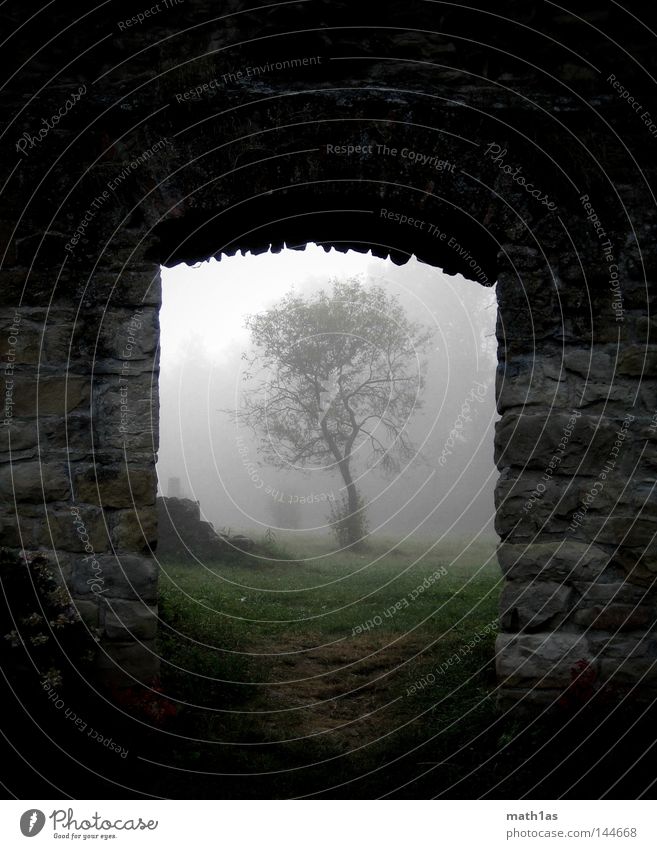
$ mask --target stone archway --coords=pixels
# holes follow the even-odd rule
[[[550,704],[585,667],[599,684],[649,697],[655,690],[655,512],[653,492],[656,443],[653,323],[648,310],[656,250],[647,237],[655,215],[645,169],[652,131],[631,116],[615,82],[624,73],[637,103],[647,88],[641,69],[621,66],[621,50],[611,55],[604,30],[626,32],[638,57],[650,48],[644,32],[613,3],[591,16],[565,15],[552,6],[501,1],[480,11],[422,3],[377,5],[375,27],[366,5],[320,2],[266,7],[259,12],[234,7],[217,19],[206,1],[167,7],[147,22],[92,13],[84,25],[85,52],[67,64],[65,44],[56,42],[23,69],[7,89],[11,118],[4,135],[3,266],[0,289],[7,344],[0,542],[8,548],[53,551],[86,621],[102,630],[101,672],[107,681],[143,680],[156,672],[155,453],[157,449],[157,369],[159,265],[310,242],[367,250],[401,263],[409,255],[487,284],[498,282],[499,320],[497,526],[505,584],[497,665],[502,704]],[[13,40],[9,58],[19,60],[50,24],[46,11]],[[91,49],[109,31],[115,44]]]

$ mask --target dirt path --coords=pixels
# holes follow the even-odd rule
[[[385,641],[364,635],[329,646],[316,648],[309,644],[307,651],[298,652],[305,647],[293,641],[281,641],[275,647],[277,656],[268,661],[267,679],[273,684],[262,689],[252,708],[269,713],[260,714],[259,723],[263,732],[272,740],[309,739],[322,737],[324,745],[341,752],[375,741],[394,729],[399,722],[400,700],[404,698],[406,681],[409,674],[406,661],[422,648],[421,642],[401,639],[384,649]]]

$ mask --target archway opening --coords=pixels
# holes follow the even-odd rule
[[[360,782],[375,762],[385,763],[435,735],[435,724],[464,709],[492,706],[493,661],[500,579],[495,559],[493,430],[495,425],[496,291],[411,258],[403,266],[367,253],[326,249],[312,243],[303,249],[236,256],[163,270],[160,389],[159,536],[161,641],[165,687],[186,703],[192,727],[201,724],[238,772],[248,775],[253,752],[291,795],[299,794],[299,769],[317,793],[338,781],[342,756],[356,750],[347,780]],[[361,418],[378,418],[351,450],[351,475],[357,485],[364,519],[358,545],[340,535],[339,507],[347,501],[339,462],[310,453],[294,458],[272,413],[272,376],[258,383],[265,413],[256,424],[240,417],[265,331],[272,334],[290,309],[304,310],[308,331],[301,339],[330,332],[314,324],[310,307],[335,296],[336,281],[366,293],[381,292],[400,308],[394,319],[423,343],[409,348],[409,368],[399,379],[413,382],[414,397],[403,409],[401,426],[385,428],[385,417],[369,395],[357,409]],[[300,413],[313,398],[295,398],[298,429],[312,439],[340,429],[330,382],[335,363],[320,361],[321,390],[314,434]],[[399,384],[385,383],[387,412]],[[212,746],[200,755],[209,767],[218,750]],[[353,337],[355,329],[332,326],[330,333]],[[270,316],[270,324],[254,323],[253,316]],[[401,439],[409,451],[395,451]],[[336,353],[324,345],[322,357]],[[327,760],[332,766],[307,768]],[[377,359],[371,354],[370,378]]]

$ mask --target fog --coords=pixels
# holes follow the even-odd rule
[[[368,504],[369,532],[397,537],[432,538],[445,534],[474,537],[493,534],[494,490],[497,473],[493,463],[493,438],[495,421],[496,313],[495,290],[418,262],[414,257],[401,267],[367,254],[341,253],[310,245],[305,250],[241,256],[163,270],[163,306],[161,312],[160,439],[158,470],[160,494],[169,495],[170,478],[179,478],[182,494],[200,502],[203,515],[219,530],[224,529],[259,537],[269,528],[294,534],[326,533],[330,501],[341,497],[343,484],[338,472],[282,470],[265,465],[258,455],[258,440],[227,412],[239,406],[245,352],[251,348],[244,317],[266,310],[293,288],[299,295],[330,288],[330,280],[358,277],[366,285],[380,285],[399,298],[409,317],[435,329],[427,359],[426,385],[421,405],[409,422],[406,430],[421,453],[398,473],[390,476],[355,462],[358,485]]]

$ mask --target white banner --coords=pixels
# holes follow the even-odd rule
[[[402,849],[409,846],[486,849],[500,847],[575,847],[586,841],[592,846],[654,849],[657,845],[657,827],[654,803],[645,801],[545,801],[527,802],[503,801],[215,801],[60,801],[0,802],[0,845],[3,849],[71,843],[119,846],[156,846],[165,849],[198,849],[224,847],[244,849],[267,849],[280,846],[289,849],[366,849]]]

